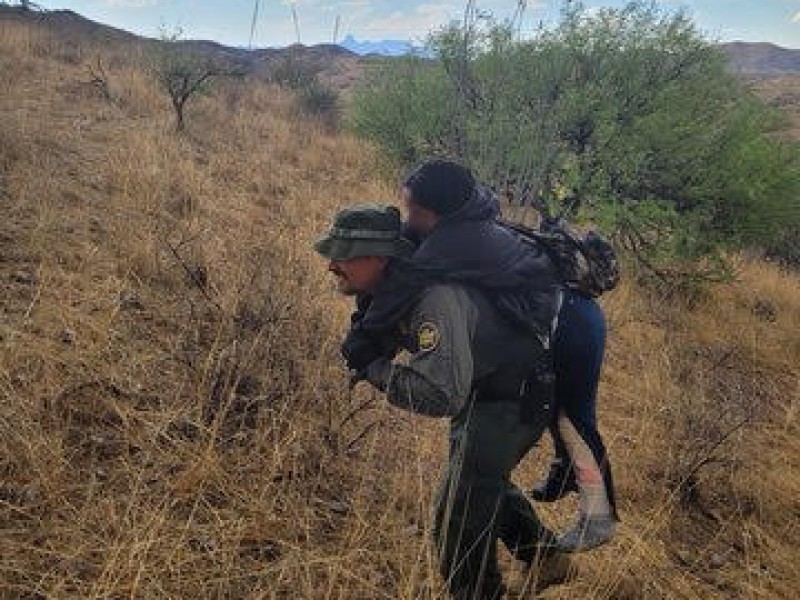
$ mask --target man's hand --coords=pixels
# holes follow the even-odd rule
[[[359,382],[364,381],[368,382],[381,392],[385,392],[387,387],[389,378],[391,374],[392,364],[391,360],[385,357],[380,357],[371,363],[364,369],[359,371],[355,370],[350,370],[349,387],[350,390],[354,389]]]
[[[363,378],[365,379],[377,389],[382,392],[385,392],[387,387],[392,368],[392,362],[387,358],[382,356],[368,365],[363,374]]]
[[[374,338],[363,330],[357,325],[353,325],[347,334],[341,346],[341,353],[346,362],[348,369],[358,371],[363,371],[372,362],[383,355],[383,348]]]
[[[354,369],[349,371],[348,389],[351,391],[356,387],[359,382],[365,380],[366,375],[366,371],[359,371]]]

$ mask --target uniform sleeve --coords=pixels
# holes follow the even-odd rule
[[[398,407],[429,416],[452,416],[458,413],[465,404],[470,394],[473,376],[472,335],[476,320],[476,309],[464,290],[454,286],[435,286],[425,293],[410,319],[411,330],[415,338],[415,349],[407,365],[393,364],[387,378],[386,391],[389,402]]]

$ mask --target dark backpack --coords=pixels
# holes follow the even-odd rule
[[[616,253],[610,243],[598,233],[590,230],[583,238],[570,231],[561,219],[543,219],[539,229],[532,229],[518,224],[505,221],[499,223],[518,234],[523,241],[543,249],[548,254],[559,270],[561,279],[566,286],[590,297],[597,297],[617,286],[620,278],[619,266]]]

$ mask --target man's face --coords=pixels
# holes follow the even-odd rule
[[[329,262],[328,270],[337,277],[337,288],[340,293],[348,296],[371,291],[383,278],[388,259],[386,257],[368,256],[354,258],[346,260],[333,260]]]
[[[401,187],[401,196],[404,202],[407,213],[407,221],[410,228],[422,237],[428,236],[434,228],[438,220],[438,216],[432,211],[421,206],[414,202],[413,197],[410,191],[407,187]]]

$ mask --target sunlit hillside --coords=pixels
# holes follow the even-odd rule
[[[396,201],[396,172],[360,141],[301,114],[291,93],[253,80],[226,80],[187,108],[187,132],[176,135],[169,103],[144,68],[134,42],[69,39],[35,23],[0,20],[0,598],[126,598],[445,599],[430,549],[430,508],[446,444],[446,423],[399,412],[364,387],[350,394],[337,349],[351,306],[335,295],[323,262],[310,247],[337,209],[360,200]],[[612,544],[574,558],[570,581],[540,594],[551,599],[795,598],[800,587],[800,423],[800,277],[755,257],[738,257],[738,282],[715,287],[699,299],[661,298],[636,286],[630,277],[603,301],[609,322],[609,345],[600,399],[600,421],[614,465],[623,524]],[[551,455],[546,439],[515,475],[526,488],[540,476]],[[560,529],[573,522],[575,498],[541,508],[545,521]],[[110,99],[88,74],[99,58],[104,68]]]

